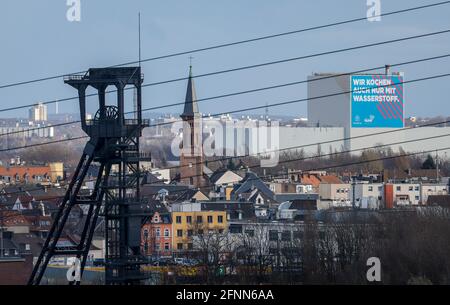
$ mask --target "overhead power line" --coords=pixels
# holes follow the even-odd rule
[[[450,29],[445,30],[400,38],[367,44],[344,48],[301,56],[274,61],[228,69],[192,76],[192,78],[198,78],[240,71],[249,69],[253,69],[262,67],[295,61],[328,55],[345,52],[366,48],[394,43],[439,35],[450,33]],[[145,84],[140,87],[146,88],[145,87],[155,86],[187,80],[190,77],[181,77],[183,78],[178,78]],[[40,103],[45,105],[73,100],[77,100],[79,97],[69,97]],[[0,109],[0,112],[12,111],[37,105],[37,103]],[[96,96],[98,94],[86,94],[85,98]],[[111,90],[104,92],[107,94],[114,93],[118,90]],[[131,86],[124,89],[127,90],[132,90]]]
[[[343,73],[299,81],[280,84],[264,87],[230,93],[199,99],[197,99],[197,102],[201,102],[235,96],[252,93],[275,89],[307,83],[310,83],[322,80],[366,72],[378,70],[383,68],[386,66],[379,66],[377,67],[369,68]],[[59,123],[47,126],[43,126],[32,128],[28,128],[25,130],[18,130],[0,134],[0,137],[21,133],[27,133],[43,129],[47,129],[51,127],[57,127],[70,125],[82,122],[79,120],[74,121]],[[419,63],[429,61],[446,58],[450,56],[450,54],[441,55],[414,60],[393,64],[389,66],[395,67]],[[184,105],[185,101],[159,106],[150,107],[142,109],[143,112],[166,108],[182,105]],[[129,111],[124,114],[132,114],[136,111]],[[159,124],[155,124],[148,127],[155,127],[160,126]]]
[[[356,161],[320,167],[316,167],[294,171],[289,171],[290,174],[310,172],[313,171],[326,170],[338,168],[375,162],[389,160],[406,157],[428,154],[437,152],[442,151],[450,150],[450,146],[448,147],[435,149],[425,150],[418,152],[405,153],[397,155],[381,157],[372,159]],[[286,163],[316,158],[323,158],[323,157],[349,153],[349,151],[343,151],[334,153],[311,157],[301,158],[297,158],[286,160],[279,161],[285,163]],[[267,175],[259,176],[255,178],[250,178],[246,181],[250,181],[267,178],[274,178],[283,177],[287,174],[282,173],[280,174],[271,174]],[[17,191],[13,192],[6,192],[0,195],[7,195],[19,194],[25,191]],[[361,148],[356,150],[362,150],[373,149],[384,146],[383,144],[378,146]],[[65,196],[54,196],[52,197],[48,197],[48,200],[62,198]],[[144,185],[160,184],[164,182],[161,181],[156,181]],[[175,190],[170,193],[184,192],[187,191],[184,189],[182,190]],[[156,193],[145,194],[151,196],[158,195],[157,191]],[[95,181],[97,179],[89,179],[84,182]],[[261,167],[257,165],[247,167],[249,168]],[[391,143],[388,145],[395,145],[401,142],[397,142],[395,143]],[[201,187],[198,189],[209,189],[209,187]],[[198,175],[186,177],[188,178],[193,177],[197,177]],[[33,189],[28,189],[27,192],[33,191]],[[37,188],[34,190],[42,190],[42,188]],[[426,138],[420,139],[420,141],[428,139]],[[445,136],[450,136],[450,134],[446,134]]]
[[[213,114],[205,117],[213,117],[222,115],[227,114],[238,113],[246,111],[278,106],[287,105],[306,101],[319,99],[337,96],[351,93],[361,91],[362,89],[353,90],[342,92],[313,97],[301,99],[292,100],[271,104],[270,105],[264,104],[266,105],[238,109],[236,110]],[[69,139],[65,139],[33,144],[10,148],[0,149],[0,152],[22,149],[26,149],[26,148],[46,145],[69,141],[84,138],[88,138],[88,136],[81,136],[75,138]],[[377,88],[388,87],[394,85],[413,83],[430,80],[446,77],[450,76],[450,72],[446,74],[443,74],[426,77],[421,78],[412,80],[399,82],[388,85],[376,86],[372,88]],[[171,122],[161,123],[156,126],[172,124],[176,121]]]
[[[111,66],[109,67],[118,67],[128,65],[164,59],[201,52],[222,48],[245,44],[260,41],[286,36],[311,31],[332,27],[363,21],[367,20],[367,15],[363,17],[350,19],[316,26],[308,27],[296,30],[263,36],[227,43],[210,46],[184,51],[148,58],[136,61],[131,61]],[[450,4],[450,1],[443,1],[419,6],[378,14],[372,17],[384,17],[431,8]],[[31,80],[23,81],[0,85],[0,89],[24,85],[39,82],[62,78],[68,73],[39,78]],[[86,70],[84,71],[75,72],[75,74],[88,72]],[[74,74],[73,72],[68,74]]]
[[[343,167],[363,164],[400,158],[421,155],[443,151],[450,150],[450,146],[444,148],[434,149],[417,152],[406,153],[392,156],[388,156],[365,160],[356,161],[320,167],[316,167],[294,171],[288,172],[291,174],[308,172],[315,171],[334,169]],[[274,178],[283,177],[287,175],[283,173],[281,174],[273,174],[265,175],[247,179],[247,181],[250,181],[267,178]],[[317,156],[302,158],[296,158],[287,160],[283,160],[279,162],[280,164],[310,159],[318,158],[322,158],[328,155],[321,155]],[[351,151],[342,151],[344,152],[339,152],[328,154],[330,156],[348,153]],[[361,150],[374,149],[378,146],[372,147],[367,147],[354,150],[352,151]],[[187,190],[175,190],[170,193],[184,192]],[[258,165],[251,166],[246,167],[248,168],[254,168],[261,167]],[[161,182],[152,182],[145,185],[158,184]],[[188,176],[185,178],[197,177],[200,175],[194,175],[192,176]],[[199,187],[199,189],[208,189],[211,187]],[[158,195],[157,191],[156,193],[146,194],[147,195]],[[450,134],[446,134],[441,137],[450,136]],[[390,143],[390,145],[396,145],[396,143]],[[386,145],[379,145],[379,148]],[[423,138],[422,140],[427,140],[427,138]],[[408,142],[415,141],[412,140]]]

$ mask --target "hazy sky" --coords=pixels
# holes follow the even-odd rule
[[[348,0],[344,1],[326,0],[303,1],[295,0],[253,0],[231,1],[194,0],[162,1],[138,0],[117,1],[105,0],[81,0],[81,22],[68,22],[66,18],[67,5],[65,0],[2,0],[0,4],[0,85],[25,80],[85,70],[90,67],[101,67],[138,59],[137,15],[140,10],[142,21],[142,59],[201,47],[366,16],[366,0]],[[385,17],[379,22],[360,22],[243,45],[193,54],[194,75],[269,61],[293,57],[418,34],[449,29],[450,4],[442,7]],[[312,72],[344,72],[450,53],[450,33],[439,36],[315,58],[256,69],[196,79],[197,93],[199,98],[283,83],[303,80]],[[447,89],[450,78],[405,85],[406,115],[450,115]],[[58,79],[0,90],[0,108],[71,97],[77,94],[74,89]],[[200,111],[212,113],[306,97],[306,84],[200,103]],[[143,63],[146,83],[187,76],[190,55]],[[143,89],[143,108],[184,101],[186,81]],[[406,80],[450,72],[450,58],[437,61],[402,67]],[[382,12],[386,12],[436,2],[404,0],[395,1],[381,0]],[[288,106],[270,108],[272,114],[306,115],[306,102]],[[60,111],[71,112],[78,111],[76,102],[60,102]],[[0,117],[26,117],[27,109],[12,112],[1,112]],[[182,110],[180,106],[165,110],[178,113]],[[54,113],[54,106],[49,106],[49,112]]]

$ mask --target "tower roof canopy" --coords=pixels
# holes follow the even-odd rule
[[[198,108],[197,101],[195,86],[194,81],[192,77],[192,65],[190,68],[186,96],[183,113],[181,115],[182,119],[184,117],[193,117],[199,114]]]

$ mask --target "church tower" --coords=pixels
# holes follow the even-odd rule
[[[192,66],[190,66],[186,97],[184,106],[184,110],[180,117],[183,119],[183,147],[181,151],[180,162],[180,179],[182,183],[192,185],[198,188],[206,185],[206,181],[204,175],[203,167],[204,160],[202,144],[202,117],[198,110],[197,100],[194,82],[192,75]]]

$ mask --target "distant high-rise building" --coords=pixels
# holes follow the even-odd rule
[[[47,106],[42,103],[38,103],[38,104],[29,109],[29,120],[35,122],[40,122],[47,121],[48,117],[47,116]]]

